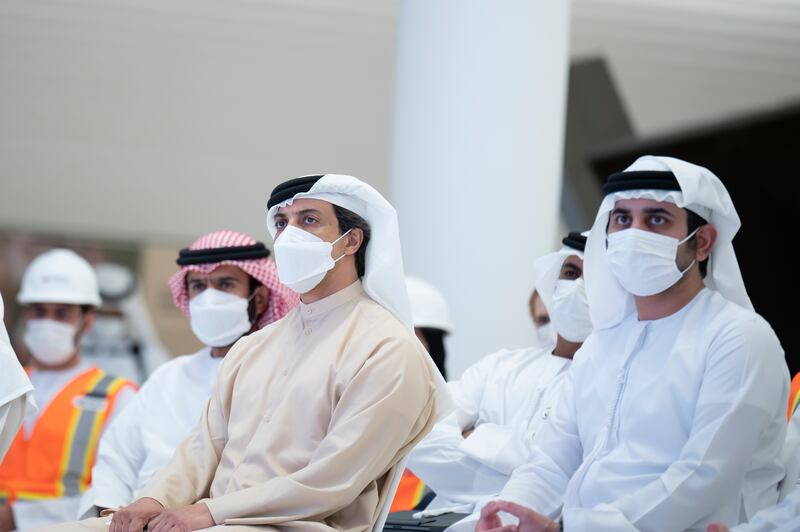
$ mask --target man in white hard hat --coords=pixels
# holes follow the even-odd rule
[[[444,345],[444,337],[452,333],[453,326],[449,316],[449,312],[445,298],[435,287],[426,281],[417,277],[407,276],[406,283],[410,302],[415,333],[426,349],[444,378],[447,379],[446,364],[446,353]]]
[[[115,375],[128,378],[140,385],[158,367],[171,358],[166,349],[158,337],[145,304],[142,292],[133,271],[122,264],[103,262],[94,266],[102,301],[102,305],[95,311],[96,316],[92,329],[81,339],[81,352],[84,359],[106,371]]]
[[[563,249],[539,258],[534,265],[537,290],[549,312],[558,335],[555,346],[548,348],[537,346],[513,350],[504,349],[488,355],[467,369],[458,380],[448,382],[456,407],[455,412],[436,425],[431,432],[411,453],[407,467],[437,494],[426,510],[433,515],[444,512],[470,513],[482,502],[502,489],[515,467],[528,462],[531,453],[533,437],[548,421],[550,411],[557,402],[561,386],[569,368],[573,356],[592,329],[583,279],[583,251],[587,238],[579,233],[570,233],[563,241]]]
[[[38,256],[25,271],[17,301],[26,306],[24,343],[33,358],[28,370],[39,412],[26,418],[0,466],[0,532],[16,529],[22,530],[74,518],[81,496],[91,482],[91,470],[99,437],[110,418],[135,395],[135,386],[129,381],[115,377],[80,360],[79,340],[91,327],[94,320],[94,308],[101,303],[94,271],[85,259],[70,250],[55,249]]]

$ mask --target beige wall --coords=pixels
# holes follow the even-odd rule
[[[268,241],[264,223],[265,202],[273,186],[287,177],[329,171],[358,175],[384,191],[388,189],[388,121],[391,90],[394,20],[393,3],[342,2],[334,11],[317,1],[228,1],[224,2],[164,0],[58,1],[0,0],[0,228],[21,228],[90,236],[185,244],[199,234],[222,227],[243,230]]]
[[[357,174],[387,193],[390,119],[398,0],[0,0],[0,229],[17,228],[90,236],[183,243],[203,232],[227,225],[266,238],[263,221],[265,197],[280,179],[310,172],[336,171]],[[800,97],[800,9],[796,0],[721,2],[714,0],[573,0],[571,51],[578,55],[603,55],[609,62],[639,133],[653,134],[774,106]]]

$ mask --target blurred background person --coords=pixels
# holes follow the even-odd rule
[[[139,384],[143,382],[158,366],[167,361],[170,357],[157,335],[134,274],[129,267],[114,263],[105,262],[94,265],[98,282],[102,303],[95,312],[96,316],[94,326],[81,338],[81,351],[86,360],[110,373],[127,378]]]

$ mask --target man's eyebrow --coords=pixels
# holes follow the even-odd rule
[[[218,282],[227,281],[234,281],[238,283],[239,279],[233,276],[222,276],[224,277],[214,278],[213,280]]]
[[[647,208],[643,209],[643,212],[647,214],[653,214],[666,215],[672,218],[676,216],[667,210],[663,208],[658,207],[654,207],[652,208]]]
[[[630,210],[622,207],[615,207],[612,212],[612,213],[617,214],[630,214]]]
[[[321,211],[317,209],[310,208],[308,209],[299,210],[297,214],[301,215],[310,214],[316,214],[321,215],[322,213]]]

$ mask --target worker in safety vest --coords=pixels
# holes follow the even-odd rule
[[[94,309],[101,303],[95,273],[86,260],[70,250],[53,249],[37,257],[25,271],[17,301],[26,306],[24,343],[31,355],[31,365],[26,370],[34,388],[34,396],[39,412],[25,418],[0,467],[0,531],[21,530],[76,518],[81,495],[91,483],[91,471],[100,434],[114,414],[120,411],[136,392],[133,382],[110,375],[80,359],[79,340],[92,326],[95,318]]]

